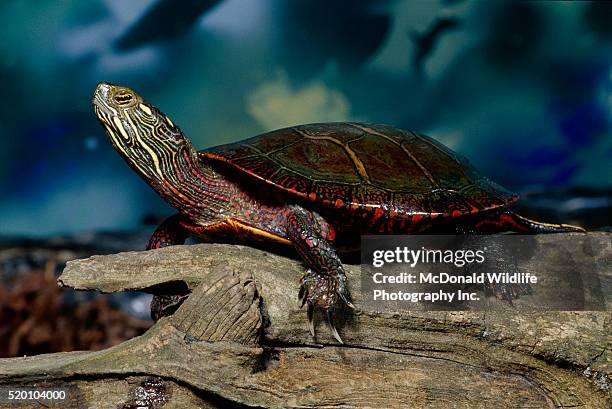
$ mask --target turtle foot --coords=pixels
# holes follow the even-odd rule
[[[334,309],[341,306],[340,301],[351,309],[355,309],[354,305],[349,301],[350,297],[346,288],[346,278],[343,273],[335,276],[328,274],[319,274],[309,269],[300,280],[301,284],[298,297],[301,301],[301,306],[307,305],[307,314],[311,335],[315,338],[314,312],[316,307],[322,309],[325,313],[330,330],[335,339],[342,344],[344,343],[337,330],[334,317]]]

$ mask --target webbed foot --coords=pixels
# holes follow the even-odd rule
[[[328,274],[320,274],[308,269],[302,278],[298,297],[301,301],[301,308],[307,303],[307,314],[311,335],[315,338],[314,311],[316,307],[322,309],[325,313],[330,330],[335,339],[340,343],[344,343],[337,331],[334,318],[334,309],[342,305],[340,301],[351,309],[355,309],[354,305],[349,301],[350,297],[346,285],[346,277],[343,272],[335,275]]]

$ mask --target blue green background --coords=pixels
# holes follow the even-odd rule
[[[612,181],[612,7],[604,2],[365,1],[263,0],[182,1],[118,0],[91,1],[6,0],[0,3],[0,72],[2,99],[0,106],[0,234],[38,236],[102,229],[137,229],[146,214],[169,215],[174,211],[127,167],[107,140],[91,109],[91,96],[96,83],[103,80],[132,87],[167,114],[201,148],[235,141],[272,129],[299,123],[353,120],[384,123],[429,134],[467,157],[484,173],[506,187],[522,192],[567,190],[579,187],[609,193]]]

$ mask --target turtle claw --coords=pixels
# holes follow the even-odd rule
[[[356,307],[350,302],[346,296],[346,292],[344,291],[340,291],[338,295],[339,295],[340,298],[345,304],[346,305],[353,310],[356,310]]]
[[[314,304],[308,301],[309,299],[309,292],[308,287],[305,283],[307,276],[311,275],[311,270],[308,270],[302,279],[302,284],[299,291],[298,298],[301,302],[300,309],[308,302],[307,310],[307,315],[309,326],[309,330],[312,336],[315,337],[314,312]]]
[[[332,310],[327,310],[326,313],[329,327],[331,332],[334,337],[340,344],[344,344],[344,343],[339,334],[335,326]]]
[[[330,275],[318,274],[311,270],[307,270],[301,280],[301,284],[298,297],[301,302],[301,308],[307,303],[307,314],[310,333],[314,337],[316,336],[314,318],[314,312],[315,308],[319,308],[325,311],[327,320],[332,334],[339,343],[343,342],[337,331],[334,321],[333,309],[338,305],[340,300],[350,308],[355,310],[355,306],[348,300],[349,296],[345,286],[345,279],[343,275],[337,278]]]
[[[300,290],[299,288],[298,298],[301,302],[300,308],[302,308],[308,300],[309,292],[307,281],[312,274],[312,270],[308,269],[302,277],[301,281]]]
[[[315,337],[315,331],[314,318],[313,320],[314,314],[314,306],[310,303],[307,308],[307,314],[309,325],[309,329],[312,336]]]
[[[307,301],[308,298],[305,289],[304,291],[304,287],[301,287],[299,292],[298,297],[299,301],[301,301],[300,308],[304,308],[303,307]]]

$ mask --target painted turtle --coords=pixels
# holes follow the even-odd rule
[[[184,134],[168,117],[129,88],[100,82],[94,94],[93,108],[115,148],[133,169],[170,204],[180,212],[160,225],[150,239],[148,249],[183,243],[189,235],[208,238],[222,236],[269,241],[293,246],[309,268],[302,278],[299,294],[303,304],[307,303],[310,328],[314,336],[313,311],[315,307],[325,310],[334,336],[341,342],[333,322],[332,309],[341,302],[351,307],[342,264],[337,254],[336,247],[358,248],[360,234],[467,233],[489,233],[507,231],[529,233],[583,231],[580,227],[541,223],[524,218],[508,209],[519,197],[479,174],[464,158],[428,137],[388,126],[353,123],[331,123],[302,125],[274,131],[236,143],[215,147],[198,152]],[[169,301],[156,297],[154,312],[159,313]]]

